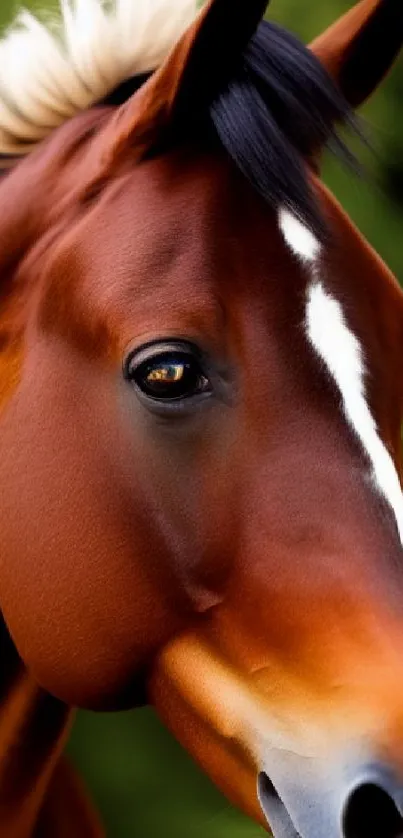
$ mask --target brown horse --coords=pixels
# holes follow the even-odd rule
[[[103,831],[62,756],[74,706],[113,710],[152,702],[169,728],[233,802],[273,829],[276,838],[395,838],[403,833],[403,499],[398,476],[401,465],[403,298],[398,284],[319,180],[321,150],[329,142],[342,148],[335,129],[375,90],[403,43],[402,0],[362,0],[308,49],[278,27],[262,21],[265,0],[211,0],[197,17],[193,2],[118,0],[109,15],[96,0],[80,0],[74,9],[66,2],[58,35],[26,14],[0,45],[0,149],[5,167],[0,187],[0,400],[0,507],[1,521],[0,834],[6,838],[93,838]]]

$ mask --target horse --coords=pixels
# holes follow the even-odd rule
[[[280,838],[396,838],[403,833],[403,518],[401,429],[403,408],[403,296],[397,281],[321,181],[322,152],[327,145],[350,158],[339,128],[357,130],[355,110],[373,93],[395,60],[403,41],[401,0],[361,0],[307,47],[265,17],[266,0],[211,0],[199,11],[192,0],[118,0],[107,8],[96,0],[63,1],[57,27],[24,12],[0,43],[0,517],[0,646],[0,832],[8,838],[98,838],[104,834],[100,819],[63,754],[75,709],[117,710],[149,704],[229,800]]]

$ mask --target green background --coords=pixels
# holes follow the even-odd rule
[[[79,714],[68,749],[91,789],[106,823],[108,838],[257,838],[266,833],[231,808],[161,725],[150,709],[120,714]],[[325,179],[364,234],[399,277],[403,279],[402,217],[403,185],[403,64],[402,58],[388,79],[361,113],[372,141],[373,152],[360,148],[359,156],[365,165],[365,176],[357,178],[330,159],[325,163]],[[270,16],[283,24],[307,41],[321,31],[353,3],[342,0],[273,0]],[[8,23],[16,8],[7,0],[0,0],[0,24]]]

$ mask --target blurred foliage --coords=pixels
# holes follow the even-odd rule
[[[108,828],[108,838],[215,838],[258,838],[264,832],[233,810],[163,728],[150,709],[130,713],[106,714],[79,713],[69,750],[91,789]],[[400,246],[401,205],[403,201],[403,123],[401,107],[403,88],[403,62],[401,60],[381,89],[361,113],[373,150],[357,148],[359,159],[364,163],[365,175],[358,178],[335,161],[327,159],[324,170],[325,179],[361,230],[398,276],[403,280],[403,250]],[[274,0],[271,16],[307,41],[321,31],[352,4],[346,0]],[[7,23],[15,9],[9,0],[0,0],[0,24]],[[30,3],[36,7],[44,4]]]

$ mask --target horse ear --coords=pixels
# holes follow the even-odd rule
[[[354,107],[361,105],[377,87],[391,66],[403,43],[403,13],[402,0],[362,0],[350,10],[311,44],[310,48],[333,78],[350,104]]]
[[[143,156],[161,143],[167,135],[181,124],[189,125],[200,110],[211,102],[215,94],[230,76],[233,63],[239,58],[262,18],[269,0],[209,0],[163,64],[137,92],[119,110],[108,127],[112,134],[107,156],[110,162],[130,143],[137,156]]]

